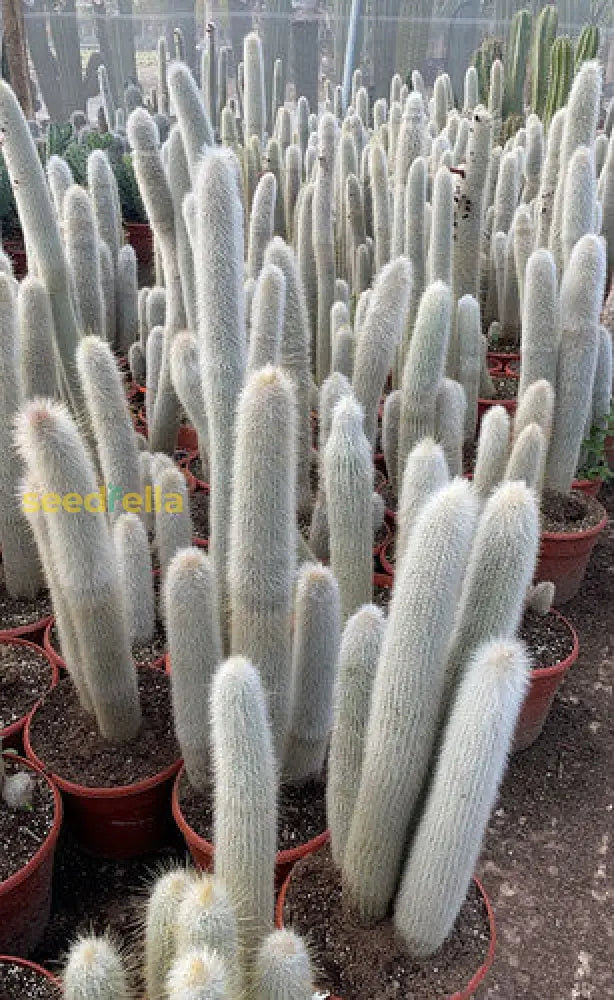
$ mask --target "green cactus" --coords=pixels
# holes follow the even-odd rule
[[[510,114],[524,115],[524,90],[526,70],[529,60],[532,26],[532,20],[530,12],[525,8],[516,12],[510,25],[506,46],[504,65],[505,69],[503,111],[503,116],[506,120]]]
[[[471,485],[460,479],[436,494],[419,515],[398,573],[374,683],[360,781],[343,860],[342,872],[344,895],[362,920],[378,920],[385,915],[398,883],[408,827],[426,775],[436,736],[449,624],[453,616],[467,562],[477,514]],[[411,761],[411,767],[390,768],[390,760]]]
[[[489,643],[478,650],[466,670],[443,735],[442,745],[424,807],[409,850],[394,911],[395,928],[412,953],[418,956],[432,955],[445,940],[454,924],[468,888],[511,745],[517,717],[528,686],[530,669],[525,649],[521,644],[508,640]],[[471,756],[471,767],[466,766],[468,752]]]
[[[536,17],[534,37],[531,55],[531,109],[540,119],[544,118],[548,90],[549,72],[551,61],[551,50],[556,34],[558,23],[558,10],[555,4],[544,6]]]
[[[574,71],[577,73],[582,64],[587,61],[593,60],[597,57],[600,42],[599,29],[596,24],[588,24],[583,27],[576,44],[574,60]]]
[[[550,56],[550,70],[547,96],[544,111],[544,122],[547,129],[555,112],[564,106],[567,102],[573,78],[573,44],[569,36],[558,36],[552,44]]]

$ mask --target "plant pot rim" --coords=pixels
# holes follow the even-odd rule
[[[29,635],[30,636],[45,629],[53,617],[52,613],[51,615],[45,615],[36,621],[26,625],[0,630],[0,639],[8,640],[17,639],[23,639],[27,640]]]
[[[129,785],[121,785],[108,787],[86,786],[63,778],[47,768],[33,749],[30,740],[30,726],[36,711],[40,704],[40,700],[28,715],[24,731],[24,747],[28,758],[55,783],[62,792],[87,799],[110,799],[127,798],[146,791],[172,778],[182,765],[181,757],[156,774]],[[142,669],[153,669],[150,665]]]
[[[54,816],[52,826],[45,839],[36,852],[25,865],[7,879],[0,883],[0,897],[11,891],[31,875],[33,871],[39,867],[54,850],[56,845],[62,823],[63,811],[61,795],[55,783],[42,767],[27,759],[9,752],[4,753],[5,758],[33,770],[46,781],[53,794],[54,804]],[[0,956],[1,961],[8,956]]]
[[[463,1000],[470,997],[478,986],[483,982],[494,961],[497,937],[495,919],[493,907],[481,881],[474,874],[473,881],[477,888],[486,909],[489,928],[489,942],[486,957],[469,982],[465,987],[440,1000]],[[284,881],[279,892],[275,907],[275,922],[276,928],[281,930],[284,926],[283,917],[283,909],[287,893],[292,876],[292,870]],[[343,1000],[338,996],[331,994],[328,1000]]]
[[[0,954],[0,964],[10,964],[19,966],[30,969],[49,981],[60,990],[61,988],[61,983],[58,977],[54,976],[51,972],[38,964],[22,957],[13,956]]]
[[[129,230],[133,229],[134,230],[146,231],[153,232],[149,223],[145,221],[146,222],[128,221],[122,219],[122,223],[123,227]]]
[[[182,812],[179,800],[179,786],[185,769],[183,761],[172,787],[171,800],[172,815],[186,841],[192,841],[203,854],[209,854],[213,857],[215,848],[213,842],[209,841],[197,833],[188,823]],[[330,831],[327,829],[321,834],[296,847],[276,852],[275,862],[276,867],[293,864],[307,854],[314,852],[327,844],[330,839]]]
[[[60,678],[58,667],[44,647],[29,641],[21,636],[6,636],[0,633],[0,645],[20,645],[33,650],[40,655],[47,661],[51,674],[51,683],[47,689],[47,691],[56,686]],[[0,751],[2,746],[3,741],[11,739],[23,730],[25,726],[30,713],[38,704],[41,698],[38,698],[28,711],[22,716],[10,724],[0,731]]]
[[[541,531],[541,539],[550,540],[563,539],[576,540],[580,540],[596,536],[604,529],[608,521],[608,514],[606,509],[600,504],[604,513],[598,524],[590,528],[575,532],[557,532]]]
[[[577,660],[579,653],[579,639],[576,631],[568,619],[554,607],[549,610],[548,614],[556,616],[560,621],[566,625],[571,634],[573,644],[572,649],[568,656],[563,660],[550,666],[531,668],[530,681],[534,678],[539,679],[543,679],[565,673]]]

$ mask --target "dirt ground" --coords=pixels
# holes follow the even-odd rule
[[[562,610],[580,635],[580,655],[558,693],[544,730],[536,745],[512,758],[489,830],[479,870],[494,905],[498,936],[495,964],[478,997],[506,1000],[607,1000],[614,997],[614,713],[614,489],[611,483],[600,498],[609,510],[610,522],[593,554],[589,570],[579,595]]]
[[[541,738],[532,748],[512,758],[489,829],[479,871],[494,904],[498,936],[495,965],[477,997],[501,1000],[607,1000],[614,997],[614,863],[609,855],[614,839],[614,718],[612,714],[614,674],[614,523],[612,519],[594,553],[589,571],[579,595],[564,611],[580,635],[580,656],[560,690]],[[52,920],[34,958],[56,970],[67,946],[78,931],[102,930],[110,924],[117,938],[129,943],[141,914],[146,887],[161,867],[186,857],[180,837],[155,856],[118,865],[86,858],[64,834],[57,857]],[[601,498],[614,518],[614,489],[611,485]]]

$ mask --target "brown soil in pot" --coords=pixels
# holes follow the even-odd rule
[[[23,768],[15,762],[10,761],[9,754],[4,755],[5,772],[10,775],[24,771],[34,780],[31,807],[17,810],[10,809],[0,798],[0,884],[22,869],[38,851],[51,831],[54,819],[54,796],[47,782],[32,770]]]
[[[142,645],[132,647],[132,652],[135,663],[139,665],[146,665],[153,662],[163,655],[166,651],[166,635],[164,627],[161,621],[157,618],[153,636],[150,642]],[[61,650],[59,638],[55,624],[54,624],[51,630],[50,638],[53,649],[61,655]],[[159,579],[156,579],[154,588],[155,592],[156,608],[159,602]]]
[[[541,530],[546,532],[565,533],[582,532],[592,528],[599,524],[604,515],[604,510],[601,504],[594,498],[574,489],[568,494],[561,494],[545,489],[542,494],[540,514],[541,518]]]
[[[278,808],[278,851],[294,849],[321,835],[327,828],[325,786],[323,782],[311,781],[298,788],[282,785],[279,791]],[[203,838],[211,842],[213,838],[213,799],[210,793],[197,793],[192,789],[184,772],[180,783],[179,798],[181,810],[190,827]]]
[[[51,687],[51,667],[46,657],[25,646],[18,645],[0,644],[0,729],[5,728],[28,714],[40,697]]]
[[[517,637],[526,643],[531,659],[532,668],[541,668],[553,666],[567,659],[573,649],[573,638],[568,626],[555,614],[540,615],[534,611],[527,609],[524,613]]]
[[[439,951],[428,960],[418,961],[410,956],[402,941],[396,934],[391,919],[365,928],[343,905],[340,875],[333,863],[329,846],[300,861],[293,870],[284,907],[284,923],[306,937],[318,972],[318,987],[345,1000],[386,1000],[399,999],[432,1000],[445,997],[464,987],[486,959],[490,935],[487,911],[478,890],[472,885],[452,933]]]
[[[5,630],[31,625],[43,618],[52,614],[51,601],[48,592],[42,591],[35,599],[14,598],[7,592],[4,581],[4,569],[0,562],[0,629]]]
[[[143,722],[136,740],[126,744],[113,744],[103,739],[97,729],[94,717],[86,713],[79,704],[75,690],[69,678],[64,679],[46,696],[34,716],[30,730],[30,739],[33,750],[49,771],[66,780],[89,787],[108,788],[134,784],[158,774],[179,759],[180,753],[174,734],[170,694],[170,679],[163,671],[143,668],[137,673]]]
[[[53,982],[31,968],[14,963],[6,962],[0,962],[0,1000],[60,1000],[60,991]]]
[[[397,511],[398,507],[398,498],[396,494],[393,490],[389,482],[381,471],[376,469],[374,481],[374,490],[380,494],[384,498],[385,507],[393,511]]]
[[[203,491],[196,490],[190,497],[190,510],[192,521],[192,528],[193,536],[204,539],[209,539],[210,525],[209,521],[210,499],[209,494]]]
[[[495,400],[511,400],[517,398],[519,379],[511,376],[497,374],[491,372],[491,379],[494,389],[494,395],[488,398]]]

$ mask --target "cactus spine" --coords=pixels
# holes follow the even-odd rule
[[[271,932],[262,944],[255,962],[254,979],[256,994],[260,1000],[313,1000],[313,982],[310,959],[302,940],[290,930],[282,930]]]
[[[119,954],[109,939],[104,937],[96,937],[92,936],[81,937],[70,950],[63,976],[63,990],[66,1000],[128,1000],[130,994],[127,980]]]
[[[171,871],[157,879],[146,904],[145,921],[144,976],[148,998],[160,996],[160,991],[175,960],[177,947],[177,911],[180,904],[190,890],[193,883],[193,874],[182,869]]]

